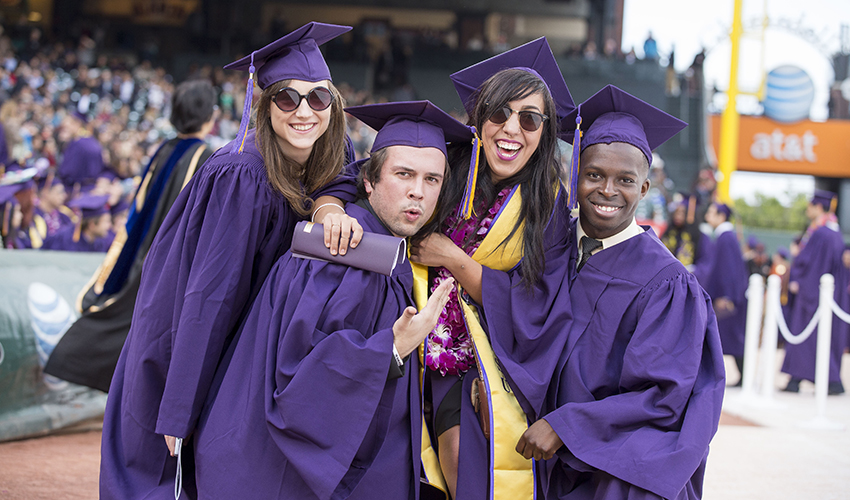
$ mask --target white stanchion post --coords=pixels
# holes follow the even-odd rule
[[[819,307],[818,312],[820,316],[817,333],[815,383],[815,392],[817,404],[817,415],[820,419],[825,417],[828,392],[829,372],[833,315],[831,306],[833,299],[835,284],[834,277],[830,274],[823,274],[820,279],[819,296]]]
[[[763,277],[757,273],[750,276],[747,292],[747,310],[744,352],[744,363],[742,377],[742,394],[748,396],[755,395],[755,381],[759,339],[760,338],[765,286]]]
[[[761,392],[761,396],[766,400],[772,400],[775,390],[776,355],[778,338],[778,330],[777,315],[782,313],[781,308],[779,308],[781,291],[781,278],[777,275],[768,276],[766,313],[764,323],[764,327],[762,343],[762,359],[764,363]]]

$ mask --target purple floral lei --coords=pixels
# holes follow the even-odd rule
[[[427,338],[425,362],[427,367],[444,375],[462,375],[474,365],[474,355],[472,343],[464,320],[459,301],[457,283],[450,292],[450,297],[439,318],[436,327]],[[484,218],[479,221],[474,218],[465,219],[454,216],[449,217],[446,222],[447,226],[444,232],[455,244],[471,256],[477,249],[490,229],[494,219],[510,194],[512,188],[504,188],[498,195]],[[431,292],[435,290],[442,281],[453,276],[446,268],[438,267],[436,271],[437,275],[432,283]],[[476,234],[466,247],[462,245],[472,233]],[[476,207],[480,210],[485,207]]]

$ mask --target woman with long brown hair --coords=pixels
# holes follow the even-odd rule
[[[429,267],[430,289],[451,277],[457,284],[436,328],[425,344],[426,392],[430,389],[433,411],[432,422],[440,465],[452,498],[533,498],[533,474],[530,463],[513,449],[529,422],[537,418],[571,321],[567,277],[570,192],[561,185],[557,143],[562,119],[575,106],[545,38],[540,38],[451,75],[478,137],[473,144],[455,145],[448,153],[453,177],[446,185],[442,204],[433,220],[438,230],[411,248],[411,260]]]
[[[331,82],[330,73],[318,46],[352,29],[346,26],[310,23],[224,68],[250,71],[248,91],[238,138],[218,151],[200,169],[174,203],[145,261],[133,322],[113,377],[104,421],[100,498],[146,498],[182,490],[193,498],[191,435],[227,345],[275,261],[289,248],[296,221],[322,210],[327,240],[337,239],[344,254],[350,230],[354,246],[363,231],[355,221],[344,215],[341,202],[355,199],[354,179],[344,173],[347,151],[342,98]],[[256,128],[247,131],[254,77],[262,90],[257,106]],[[186,471],[181,489],[181,462]]]

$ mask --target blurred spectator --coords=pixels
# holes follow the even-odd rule
[[[57,250],[83,252],[107,252],[114,236],[111,234],[112,226],[112,219],[107,195],[85,195],[69,202],[69,205],[79,211],[79,223],[67,226],[45,240],[42,248],[46,250]]]
[[[747,265],[748,275],[757,274],[767,277],[770,273],[771,267],[771,263],[770,258],[766,252],[764,244],[757,239],[754,235],[750,235],[745,243],[743,257]]]
[[[656,61],[659,59],[659,55],[656,41],[653,37],[652,32],[650,31],[644,43],[643,47],[645,60]]]
[[[582,52],[584,60],[595,60],[598,56],[598,52],[597,47],[594,41],[588,40],[585,45]]]
[[[616,59],[618,60],[622,59],[622,54],[619,47],[617,43],[614,39],[609,37],[605,41],[603,49],[603,54],[606,59]]]
[[[669,96],[678,97],[681,92],[681,86],[679,81],[679,77],[675,69],[675,51],[673,50],[670,54],[665,76],[665,93]]]

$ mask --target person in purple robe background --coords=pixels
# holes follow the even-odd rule
[[[36,186],[34,179],[38,172],[38,168],[26,167],[13,163],[4,169],[0,180],[8,195],[5,225],[3,231],[6,248],[25,249],[39,249],[43,241],[35,227],[35,220],[37,203]]]
[[[415,351],[435,325],[452,283],[446,280],[417,315],[413,304],[413,273],[409,262],[401,261],[389,276],[322,261],[300,259],[290,252],[279,260],[268,277],[217,374],[215,386],[201,416],[196,435],[196,480],[199,498],[326,499],[419,499],[421,418],[420,363]],[[471,130],[427,101],[366,105],[346,109],[351,114],[378,130],[369,160],[360,160],[359,200],[348,208],[368,232],[404,238],[415,236],[435,210],[447,170],[446,140],[470,140]]]
[[[133,319],[110,385],[103,430],[100,487],[101,499],[164,496],[175,489],[176,455],[193,432],[219,361],[273,264],[289,248],[295,223],[311,214],[324,222],[326,246],[338,241],[340,253],[357,243],[363,228],[344,213],[341,202],[353,201],[356,190],[353,179],[345,169],[347,155],[353,160],[350,142],[346,139],[342,98],[331,82],[330,72],[318,46],[352,29],[313,21],[224,68],[251,71],[239,136],[212,155],[177,197],[158,232],[144,263]],[[255,75],[262,92],[256,104],[256,128],[248,131]],[[191,439],[181,454],[185,470],[192,471]],[[194,497],[193,473],[188,472],[183,487],[187,496]]]
[[[76,213],[66,205],[67,195],[66,189],[61,179],[48,172],[44,177],[40,178],[37,183],[38,189],[38,201],[33,219],[33,228],[42,240],[57,233],[62,228],[75,224]]]
[[[749,285],[749,274],[733,224],[729,220],[732,216],[732,210],[726,205],[715,201],[707,210],[705,220],[712,227],[715,240],[711,250],[713,254],[711,270],[705,276],[697,277],[703,279],[700,283],[712,299],[712,303],[717,319],[723,354],[733,356],[740,375],[735,385],[741,387],[744,361],[744,343],[746,331],[747,302],[746,291]]]
[[[710,440],[717,431],[725,386],[724,366],[717,326],[710,299],[692,274],[670,254],[651,229],[638,226],[633,217],[639,201],[647,193],[651,151],[685,127],[685,123],[609,84],[580,105],[566,120],[574,124],[579,112],[584,136],[573,152],[581,157],[578,184],[579,217],[573,221],[569,275],[574,320],[542,418],[532,424],[517,444],[517,451],[536,461],[539,486],[545,499],[700,499]]]
[[[45,240],[40,249],[49,250],[85,252],[107,252],[114,236],[111,236],[112,222],[107,195],[83,195],[69,202],[69,207],[79,211],[78,218],[79,222],[73,225],[67,225]]]
[[[805,212],[811,221],[799,244],[799,253],[794,257],[789,271],[788,296],[787,303],[783,309],[788,327],[792,334],[797,335],[808,325],[819,307],[819,290],[821,275],[829,273],[835,278],[834,302],[845,311],[850,310],[850,295],[842,284],[848,282],[848,270],[841,261],[845,246],[835,213],[837,194],[817,188]],[[806,341],[796,345],[786,342],[784,359],[781,371],[792,376],[783,391],[798,392],[801,380],[814,381],[816,360],[817,330]],[[848,341],[848,324],[833,316],[829,369],[828,395],[837,395],[845,392],[840,376],[842,356]]]
[[[28,248],[25,241],[22,241],[26,235],[26,231],[21,228],[23,220],[23,213],[16,196],[20,191],[26,189],[27,182],[9,182],[7,183],[0,183],[0,239],[2,239],[2,247],[8,249],[17,249]]]
[[[678,260],[691,272],[699,279],[709,274],[711,270],[710,254],[711,242],[709,237],[700,231],[696,218],[697,201],[695,195],[684,195],[676,194],[682,198],[671,203],[670,212],[670,223],[660,238],[665,245]]]
[[[88,124],[88,117],[78,112],[74,112],[67,118],[62,126],[70,128],[71,139],[64,148],[62,158],[56,173],[65,183],[71,199],[75,198],[78,194],[93,189],[97,179],[104,170],[103,149],[97,138],[93,136]]]
[[[432,289],[451,276],[463,290],[462,299],[476,306],[479,318],[463,317],[457,286],[440,320],[439,335],[430,335],[426,351],[426,384],[433,410],[429,424],[437,440],[437,452],[452,498],[484,499],[491,491],[498,499],[514,493],[497,490],[492,471],[502,457],[494,457],[488,448],[497,447],[511,453],[517,437],[526,429],[525,419],[538,416],[570,322],[569,296],[565,285],[568,250],[569,192],[559,182],[560,165],[556,158],[560,119],[574,108],[572,97],[545,38],[540,38],[450,75],[469,117],[468,123],[480,134],[479,148],[462,143],[449,149],[453,180],[447,183],[445,199],[433,220],[434,232],[411,248],[411,260],[430,267]],[[486,333],[503,375],[522,413],[520,428],[502,428],[485,438],[470,396],[478,371],[467,323],[476,320]],[[501,269],[481,265],[482,252],[475,253],[490,231],[500,225],[504,236],[499,244],[509,248],[519,241],[519,264],[500,263]],[[508,211],[511,199],[522,199],[517,211]],[[530,463],[526,465],[529,478],[533,473]],[[491,399],[487,393],[478,397]]]

